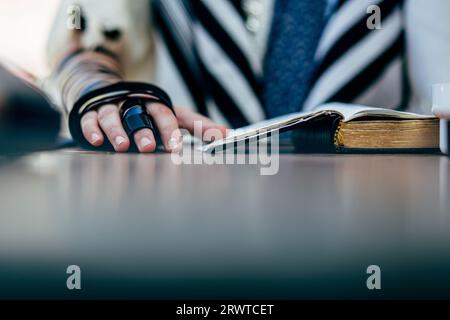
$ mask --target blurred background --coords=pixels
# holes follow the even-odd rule
[[[48,69],[45,58],[45,50],[47,41],[47,37],[53,21],[53,17],[56,13],[60,0],[31,1],[29,0],[0,0],[0,10],[2,18],[0,20],[0,39],[2,39],[2,44],[0,47],[0,59],[5,58],[38,76],[44,76],[48,73]],[[18,41],[19,37],[22,40]]]

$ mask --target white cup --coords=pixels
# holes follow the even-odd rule
[[[442,83],[440,84],[435,84],[432,89],[433,93],[433,106],[432,110],[435,115],[441,119],[440,124],[440,146],[442,153],[449,154],[449,140],[450,108],[450,83]]]

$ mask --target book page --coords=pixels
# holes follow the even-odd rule
[[[369,116],[372,117],[390,117],[400,119],[410,119],[414,120],[423,119],[431,119],[435,117],[387,109],[370,107],[359,105],[339,103],[329,103],[320,106],[311,112],[302,112],[290,114],[282,116],[245,127],[231,131],[226,139],[216,141],[199,148],[203,151],[207,151],[221,146],[266,134],[276,130],[288,129],[299,124],[321,116],[325,116],[333,114],[337,114],[341,116],[344,122],[348,122],[360,118]]]
[[[200,150],[204,152],[226,145],[236,142],[240,142],[248,139],[262,136],[272,132],[289,129],[289,128],[310,120],[325,115],[330,112],[324,111],[319,111],[315,112],[297,113],[279,117],[242,128],[232,130],[225,139],[216,141],[200,148]]]
[[[344,122],[348,122],[362,117],[390,117],[400,119],[420,120],[421,119],[431,119],[436,118],[433,116],[423,115],[407,112],[403,112],[390,109],[370,107],[366,106],[350,104],[338,103],[330,103],[319,106],[315,111],[323,111],[321,110],[333,111],[342,115]]]

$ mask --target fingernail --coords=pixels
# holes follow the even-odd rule
[[[124,138],[120,136],[119,136],[115,138],[115,142],[117,146],[120,146],[126,141],[125,138]]]
[[[182,143],[182,138],[178,138],[172,137],[168,142],[169,149],[172,151],[176,151],[181,149]]]
[[[98,142],[99,142],[99,141],[101,138],[97,133],[93,133],[91,136],[91,142],[94,144]]]
[[[152,143],[152,142],[149,138],[145,137],[141,139],[141,148],[146,148],[146,147],[151,145]]]

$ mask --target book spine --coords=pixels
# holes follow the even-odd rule
[[[338,114],[331,114],[326,116],[317,118],[307,122],[299,124],[299,126],[292,132],[292,139],[297,151],[303,153],[335,153],[340,151],[336,146],[335,142],[336,138],[336,134],[342,119]]]

